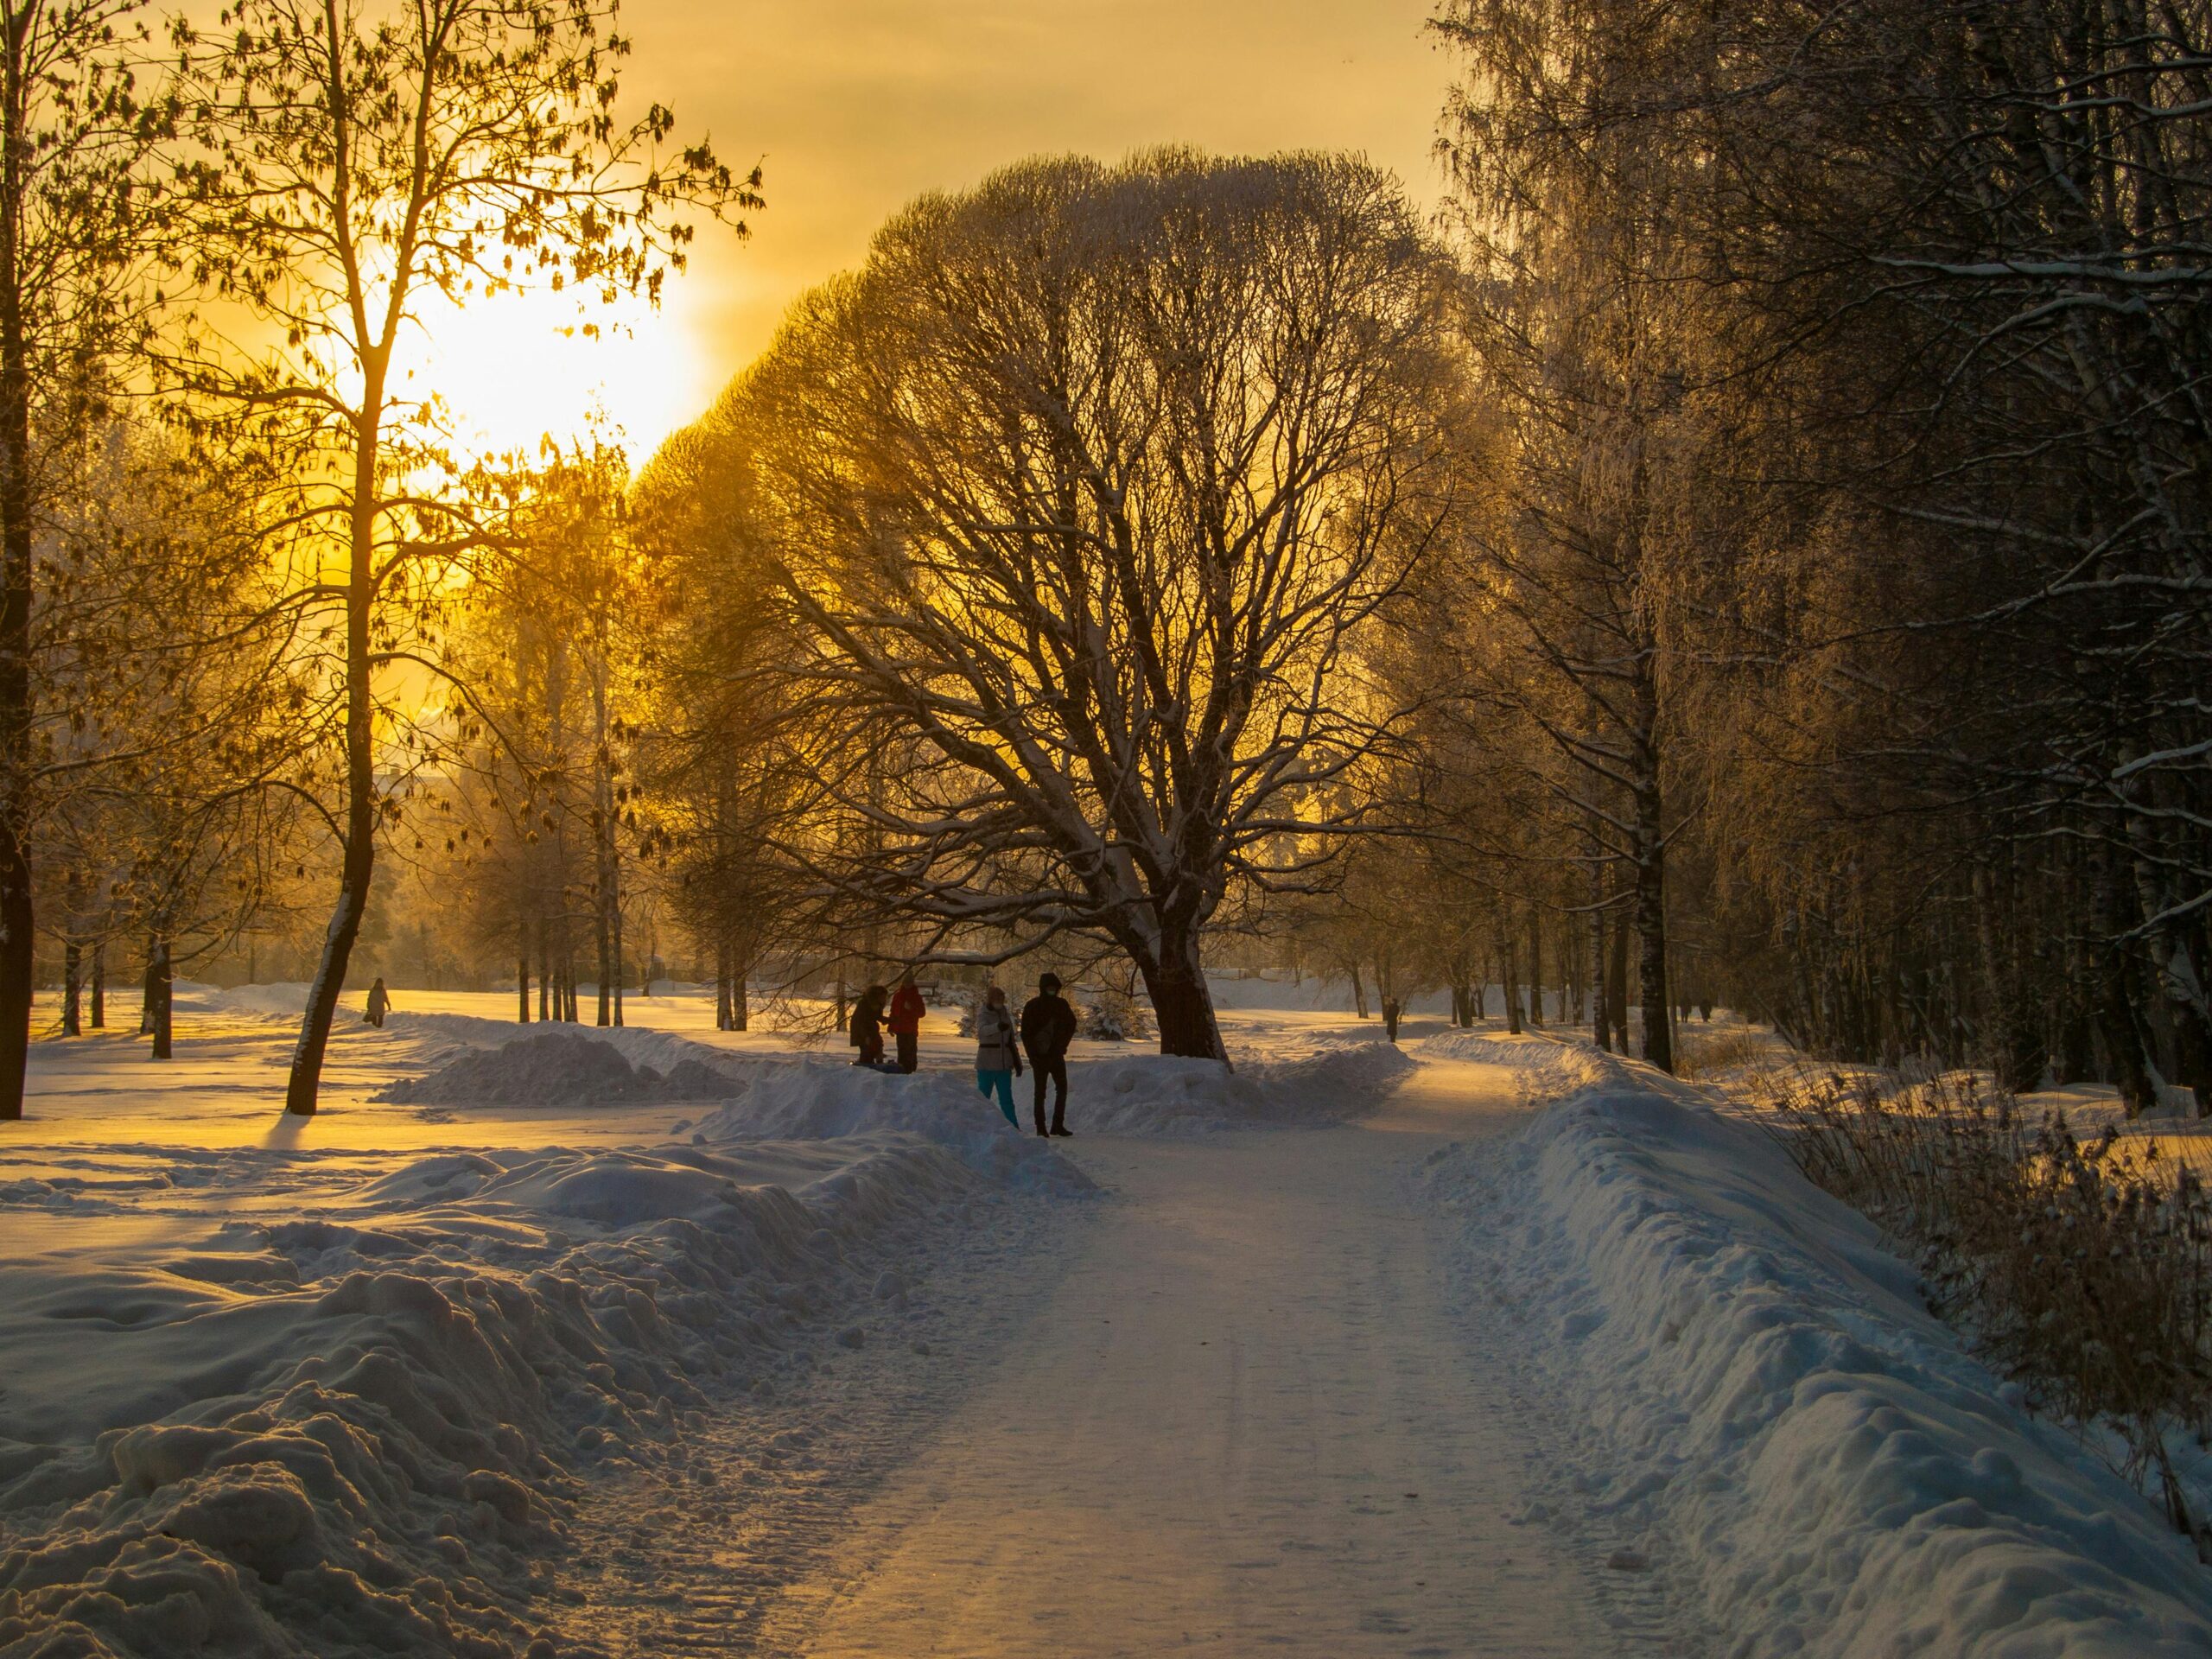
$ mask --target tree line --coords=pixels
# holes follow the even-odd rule
[[[521,1019],[591,1017],[616,1022],[642,928],[683,940],[735,1027],[763,986],[829,993],[901,962],[974,977],[1039,957],[1146,995],[1166,1052],[1221,1057],[1207,962],[1274,963],[1343,976],[1390,1022],[1421,991],[1446,991],[1456,1020],[1567,1021],[1673,1070],[1684,1019],[1725,1003],[1834,1057],[1991,1065],[2007,1083],[2105,1078],[2138,1110],[2176,1086],[2212,1102],[2202,328],[2206,17],[2192,5],[1662,6],[1643,0],[1446,0],[1433,24],[1456,67],[1439,128],[1451,186],[1440,223],[1356,157],[1038,159],[911,206],[880,230],[861,266],[799,300],[769,350],[640,470],[590,441],[499,467],[455,454],[436,404],[391,378],[416,298],[479,296],[524,280],[650,289],[689,238],[667,215],[731,216],[753,194],[702,150],[671,150],[664,111],[619,132],[597,111],[619,46],[598,14],[550,10],[536,27],[455,1],[436,49],[327,50],[353,13],[270,7],[218,48],[178,33],[158,77],[109,86],[114,189],[81,194],[119,251],[34,399],[31,628],[16,819],[48,948],[97,977],[112,942],[219,955],[270,928],[298,939],[334,884],[291,1099],[304,1107],[385,845],[476,974],[512,983]]]

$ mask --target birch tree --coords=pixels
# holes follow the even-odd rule
[[[200,326],[170,365],[205,441],[264,475],[287,537],[273,548],[294,575],[287,601],[317,618],[324,635],[330,734],[342,772],[329,829],[340,850],[339,889],[287,1082],[287,1111],[312,1113],[331,1022],[372,884],[378,832],[400,822],[405,804],[379,787],[379,746],[395,734],[385,693],[397,671],[442,673],[435,642],[452,594],[498,536],[448,442],[433,391],[410,367],[426,362],[421,327],[428,311],[540,285],[594,300],[626,293],[656,297],[693,235],[685,212],[718,219],[755,204],[754,180],[734,175],[704,145],[671,148],[672,117],[657,105],[627,125],[616,120],[616,71],[629,46],[615,30],[616,5],[599,0],[242,0],[206,35],[177,25],[178,86],[191,152],[181,171],[200,238],[189,276],[203,302]]]

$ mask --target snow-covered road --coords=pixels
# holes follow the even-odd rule
[[[1407,1199],[1402,1176],[1433,1145],[1491,1134],[1521,1117],[1513,1073],[1496,1065],[1425,1064],[1380,1115],[1351,1128],[1180,1141],[1076,1142],[1076,1157],[1116,1200],[1084,1209],[1050,1244],[1065,1271],[966,1400],[859,1514],[833,1559],[769,1625],[768,1649],[823,1656],[1147,1655],[1198,1646],[1236,1654],[1593,1656],[1613,1650],[1580,1573],[1541,1529],[1515,1528],[1529,1444],[1496,1357],[1471,1353],[1424,1222]]]

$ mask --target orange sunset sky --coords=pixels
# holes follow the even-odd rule
[[[1449,67],[1424,29],[1432,0],[625,0],[622,23],[636,48],[624,70],[625,102],[671,104],[686,140],[705,131],[733,165],[763,164],[767,205],[745,243],[709,229],[658,315],[626,312],[627,334],[598,344],[559,336],[571,308],[544,296],[477,303],[460,322],[432,319],[424,365],[474,436],[501,447],[574,430],[601,410],[640,462],[766,344],[788,302],[819,279],[860,262],[874,227],[921,191],[970,186],[999,165],[1040,151],[1114,156],[1162,142],[1246,153],[1309,147],[1357,150],[1396,172],[1424,207],[1440,194],[1430,145]]]

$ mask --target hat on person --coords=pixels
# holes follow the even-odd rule
[[[1047,971],[1040,976],[1039,982],[1040,990],[1046,992],[1056,992],[1061,988],[1061,981],[1056,974]]]

